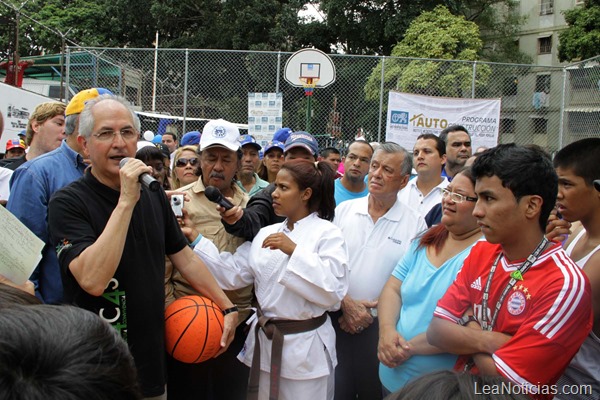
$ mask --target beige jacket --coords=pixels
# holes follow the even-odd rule
[[[220,215],[216,209],[216,204],[208,200],[204,193],[205,187],[200,177],[196,182],[183,187],[178,190],[189,195],[190,201],[185,202],[184,206],[195,227],[203,236],[212,241],[220,251],[233,253],[245,240],[227,233],[222,225]],[[167,257],[166,265],[165,284],[166,307],[175,299],[189,295],[200,295],[172,265]],[[225,292],[228,297],[240,310],[239,323],[243,322],[251,313],[249,309],[253,296],[253,285],[241,289]],[[236,184],[232,185],[234,193],[233,204],[245,207],[249,198]]]

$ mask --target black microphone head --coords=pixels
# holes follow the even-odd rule
[[[130,157],[126,157],[122,159],[121,160],[119,163],[119,168],[122,169],[125,164],[130,160]]]
[[[213,186],[207,186],[205,189],[205,194],[209,201],[214,202],[218,202],[222,196],[222,195],[218,188],[217,188]]]

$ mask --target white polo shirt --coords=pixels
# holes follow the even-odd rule
[[[340,204],[335,210],[334,224],[340,228],[346,241],[349,254],[350,281],[348,295],[355,300],[378,300],[382,288],[389,278],[394,268],[408,249],[411,241],[420,233],[427,229],[424,219],[419,215],[417,211],[398,201],[392,207],[388,212],[374,223],[368,212],[368,196],[362,198],[346,201]]]
[[[405,188],[399,191],[398,198],[401,202],[410,206],[419,212],[420,215],[424,218],[434,205],[441,203],[442,198],[442,189],[446,188],[449,184],[448,178],[444,177],[441,183],[434,188],[425,196],[422,193],[417,186],[418,177],[416,177],[409,181]]]

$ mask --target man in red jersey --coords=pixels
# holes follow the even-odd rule
[[[539,150],[509,144],[497,146],[478,157],[473,166],[478,201],[473,212],[487,240],[475,245],[453,284],[439,302],[427,334],[429,342],[445,351],[461,355],[455,368],[490,375],[502,375],[512,381],[515,389],[539,399],[550,399],[561,390],[554,385],[592,328],[590,286],[587,278],[557,243],[549,242],[544,236],[547,219],[555,203],[557,191],[557,177],[549,157]]]

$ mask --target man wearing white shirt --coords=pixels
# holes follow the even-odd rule
[[[431,209],[433,207],[441,202],[442,194],[442,190],[448,186],[449,182],[446,177],[441,176],[443,166],[446,161],[446,146],[444,142],[434,134],[423,134],[418,137],[413,150],[413,163],[414,167],[417,172],[417,177],[413,179],[399,192],[398,197],[400,201],[410,206],[418,211],[420,215],[424,218]]]
[[[410,154],[396,143],[387,142],[380,145],[375,151],[371,161],[368,178],[369,193],[366,197],[345,201],[336,208],[334,223],[342,230],[349,253],[350,280],[348,294],[343,298],[341,310],[330,315],[336,332],[336,347],[338,358],[335,380],[335,399],[382,399],[382,392],[378,374],[377,346],[379,333],[375,317],[378,298],[383,287],[397,263],[408,249],[411,240],[426,228],[425,222],[418,212],[398,200],[398,191],[407,184],[412,167]]]
[[[9,181],[13,171],[6,168],[0,167],[0,206],[5,206],[7,202],[10,192],[9,185]],[[0,140],[3,132],[4,121],[2,113],[0,111]]]

